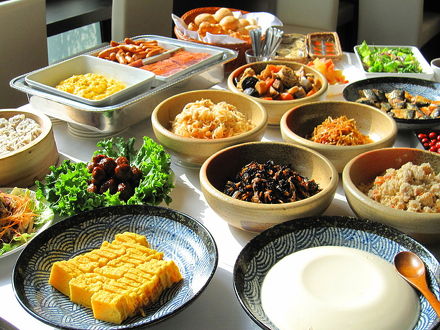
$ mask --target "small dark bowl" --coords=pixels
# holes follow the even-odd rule
[[[346,101],[356,101],[359,97],[358,91],[362,89],[378,89],[389,92],[395,89],[399,89],[404,90],[413,95],[420,95],[432,100],[440,101],[440,83],[428,80],[412,78],[396,77],[381,77],[377,78],[373,78],[360,80],[350,84],[344,89],[343,94]],[[440,118],[430,119],[396,119],[397,127],[401,130],[408,130],[429,128],[440,127]]]

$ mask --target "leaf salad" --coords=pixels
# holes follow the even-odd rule
[[[410,47],[381,47],[369,46],[364,40],[357,50],[363,64],[365,70],[369,72],[403,73],[421,73],[422,69]]]
[[[39,230],[46,224],[50,224],[54,217],[54,213],[50,208],[48,204],[42,201],[37,200],[35,192],[28,189],[15,188],[6,190],[0,191],[0,256],[12,251],[25,244],[36,235]]]
[[[115,137],[97,142],[98,149],[93,155],[104,155],[115,158],[122,156],[127,158],[130,163],[141,170],[142,176],[138,186],[134,188],[134,193],[127,201],[121,200],[119,191],[112,195],[108,190],[100,194],[87,190],[92,179],[92,175],[87,168],[88,164],[81,162],[75,163],[67,159],[58,167],[50,166],[51,172],[45,177],[44,182],[37,181],[37,198],[45,198],[56,213],[64,217],[101,207],[130,204],[129,205],[139,204],[158,205],[163,201],[168,204],[172,201],[169,194],[173,186],[173,173],[171,169],[171,159],[169,154],[165,152],[164,148],[148,137],[144,137],[142,145],[137,151],[134,146],[135,138],[125,139],[121,137]]]

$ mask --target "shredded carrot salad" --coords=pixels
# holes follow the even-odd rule
[[[321,124],[315,127],[312,135],[311,140],[318,143],[345,146],[349,146],[365,144],[373,142],[369,137],[362,134],[358,129],[354,119],[349,119],[345,116],[341,116],[336,118],[329,117]]]
[[[17,195],[0,192],[0,243],[10,243],[15,236],[19,236],[25,233],[31,233],[35,231],[34,222],[34,218],[39,215],[33,211],[33,199],[27,194],[21,195]]]

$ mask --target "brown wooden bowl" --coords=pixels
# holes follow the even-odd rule
[[[357,156],[347,163],[342,174],[343,186],[347,200],[352,210],[360,217],[380,222],[393,227],[411,236],[424,243],[433,243],[438,242],[440,235],[440,213],[419,213],[396,209],[379,203],[370,198],[367,194],[363,192],[363,188],[373,182],[376,177],[383,174],[389,168],[399,168],[408,162],[418,165],[425,163],[429,163],[434,169],[436,173],[440,173],[440,154],[413,148],[384,148],[363,153]]]
[[[23,114],[28,118],[35,120],[42,127],[42,132],[39,136],[24,147],[12,152],[0,156],[0,186],[7,187],[15,186],[20,187],[28,187],[34,185],[35,181],[43,179],[45,175],[49,172],[49,167],[57,163],[59,156],[53,133],[52,124],[50,119],[46,115],[22,110],[8,109],[4,110],[0,110],[0,118],[9,118],[19,114]]]
[[[263,107],[257,102],[248,98],[243,95],[235,94],[226,90],[214,90],[199,90],[186,92],[178,94],[167,99],[160,103],[154,110],[151,116],[152,125],[154,133],[158,141],[166,147],[173,155],[177,156],[181,163],[188,166],[201,166],[206,159],[217,151],[232,145],[253,141],[259,141],[263,137],[265,129],[267,125],[267,114]],[[234,136],[218,139],[202,139],[178,136],[171,131],[171,123],[182,110],[186,104],[202,99],[208,99],[215,103],[223,101],[235,106],[237,110],[243,113],[253,123],[254,127],[247,132]]]
[[[308,148],[281,142],[250,142],[229,147],[216,152],[203,163],[199,174],[201,190],[209,206],[220,216],[231,225],[240,229],[253,232],[261,232],[279,223],[293,219],[321,215],[332,202],[338,185],[339,176],[333,165],[322,155]],[[310,179],[315,180],[322,190],[316,194],[305,199],[289,203],[273,204],[255,203],[236,199],[223,192],[225,183],[232,178],[247,164],[253,161],[264,163],[270,160],[279,165],[289,165],[300,174]]]
[[[281,119],[280,126],[282,136],[284,141],[295,144],[301,145],[312,149],[320,153],[329,159],[340,173],[342,172],[346,163],[359,154],[371,150],[393,146],[397,133],[397,127],[394,120],[384,112],[376,108],[366,105],[354,102],[340,101],[320,101],[300,105],[286,112]],[[367,144],[351,146],[341,146],[319,143],[308,139],[313,133],[315,127],[319,125],[329,117],[336,118],[344,115],[350,119],[354,119],[359,130],[365,135],[369,136],[373,142]]]

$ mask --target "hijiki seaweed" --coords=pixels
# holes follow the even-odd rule
[[[224,193],[236,199],[257,203],[274,204],[298,201],[314,195],[321,190],[315,181],[302,176],[288,165],[276,165],[271,159],[263,164],[253,161],[243,167],[235,177],[233,181],[229,180],[225,183]]]

